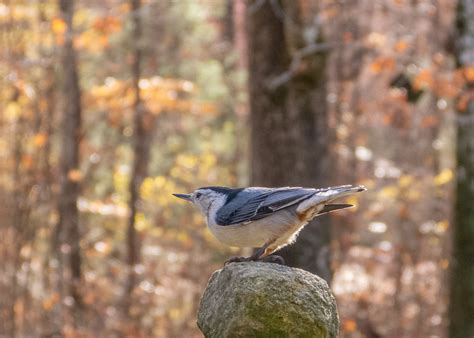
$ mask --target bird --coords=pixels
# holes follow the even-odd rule
[[[299,233],[309,221],[316,217],[329,212],[348,208],[354,206],[350,204],[339,204],[331,203],[336,199],[368,190],[363,185],[342,185],[324,188],[281,187],[277,188],[259,187],[232,188],[217,186],[202,187],[189,194],[174,193],[174,196],[194,204],[198,208],[205,218],[210,231],[219,241],[228,246],[243,248],[247,247],[258,248],[250,257],[233,257],[227,260],[225,264],[233,262],[260,261],[266,261],[284,264],[282,257],[272,254],[284,247],[295,242]]]

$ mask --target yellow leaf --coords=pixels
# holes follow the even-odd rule
[[[138,213],[135,218],[136,223],[136,227],[137,231],[141,232],[152,227],[152,225],[147,219],[143,213]]]
[[[454,176],[452,170],[448,169],[445,169],[434,178],[434,183],[436,186],[440,186],[445,184],[449,182],[453,179]]]
[[[176,239],[180,242],[186,245],[188,245],[192,244],[192,240],[188,233],[184,231],[180,231],[177,235],[177,237]]]
[[[16,102],[11,102],[7,104],[6,107],[4,111],[4,115],[10,122],[16,120],[21,114],[21,109],[20,105]]]
[[[376,185],[376,184],[375,180],[371,179],[365,179],[357,183],[364,185],[367,189],[374,189]]]
[[[437,222],[436,230],[438,233],[442,233],[446,232],[446,231],[449,227],[449,222],[446,220],[441,221]]]
[[[65,33],[67,26],[64,20],[60,18],[54,18],[53,20],[52,18],[51,25],[52,31],[56,34],[60,35]]]
[[[169,311],[169,315],[171,319],[175,320],[179,318],[180,318],[181,314],[181,312],[179,308],[174,308]]]
[[[380,193],[383,196],[381,197],[389,198],[393,198],[397,196],[398,194],[398,189],[397,187],[392,185],[393,186],[388,186],[383,188]]]
[[[406,195],[406,198],[413,201],[419,200],[421,198],[421,194],[419,190],[409,189]]]
[[[413,176],[408,175],[404,175],[400,177],[399,181],[399,185],[402,187],[406,187],[410,185],[413,181]]]

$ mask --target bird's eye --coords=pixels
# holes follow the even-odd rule
[[[198,192],[196,195],[196,199],[197,197],[199,199],[202,195],[202,194]]]

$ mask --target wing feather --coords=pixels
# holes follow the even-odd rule
[[[279,210],[286,208],[312,196],[317,191],[314,189],[292,188],[279,188],[275,189],[265,188],[254,188],[242,192],[228,204],[221,208],[221,210],[217,213],[216,218],[217,223],[221,225],[228,225],[246,223],[266,217]]]

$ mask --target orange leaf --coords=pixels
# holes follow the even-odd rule
[[[83,176],[80,170],[76,169],[73,169],[68,172],[68,178],[69,180],[74,182],[78,182],[82,180]]]
[[[425,68],[420,71],[415,77],[413,82],[413,86],[415,90],[429,89],[433,87],[434,82],[433,75],[431,69]]]
[[[31,155],[27,154],[26,154],[22,156],[21,160],[21,164],[25,169],[29,169],[32,168],[33,164],[33,159]]]
[[[345,320],[343,324],[343,331],[348,332],[355,332],[357,328],[357,323],[352,319],[347,319],[349,320]]]
[[[408,47],[408,43],[407,42],[403,40],[399,40],[396,44],[395,46],[395,50],[400,53],[404,52]]]
[[[474,66],[469,66],[464,68],[464,75],[467,81],[472,82],[474,82]]]
[[[446,269],[449,267],[449,263],[448,259],[443,259],[439,262],[441,267],[441,268],[445,270]]]
[[[43,300],[43,308],[47,311],[51,310],[55,304],[59,301],[60,297],[58,293],[53,293],[50,297]]]
[[[469,104],[471,100],[474,100],[474,94],[469,92],[465,93],[462,93],[456,105],[457,110],[460,112],[466,112]]]
[[[111,16],[105,16],[107,17],[102,17],[95,20],[95,21],[92,25],[94,29],[102,33],[103,34],[108,34],[119,31],[121,28],[121,23],[119,19],[115,17]]]
[[[370,64],[370,69],[373,73],[377,74],[385,70],[392,70],[395,66],[395,61],[390,57],[380,57]]]
[[[33,138],[33,142],[34,146],[39,147],[41,147],[45,145],[48,139],[48,135],[44,133],[36,133]]]

